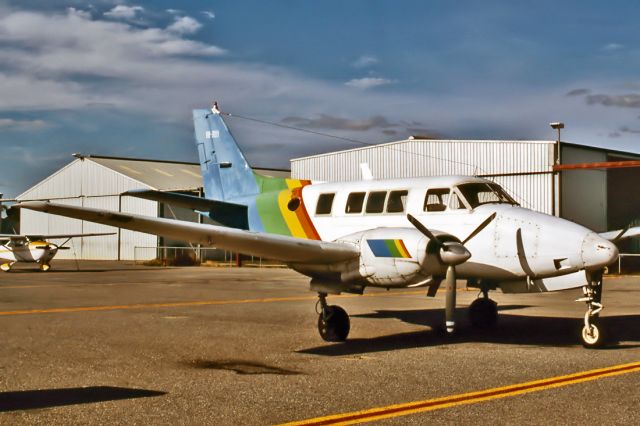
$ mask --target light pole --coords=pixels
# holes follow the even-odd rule
[[[552,175],[553,176],[552,193],[552,204],[553,214],[559,217],[561,214],[561,177],[558,171],[554,171]],[[555,157],[555,165],[559,165],[561,162],[561,151],[560,147],[561,137],[561,131],[564,127],[564,122],[550,122],[550,127],[557,130],[557,135]]]

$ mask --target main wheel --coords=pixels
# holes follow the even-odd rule
[[[318,322],[318,329],[323,340],[330,342],[341,342],[346,340],[350,330],[350,322],[349,317],[345,310],[340,307],[335,305],[331,305],[326,307],[319,315]]]
[[[584,325],[581,332],[581,337],[582,345],[586,348],[595,348],[602,347],[604,343],[604,337],[603,328],[599,318],[597,317],[592,317],[589,322],[590,322],[590,326],[588,327]]]
[[[13,266],[9,263],[5,263],[1,265],[0,264],[0,269],[5,272],[7,272],[11,270],[11,266]]]
[[[49,270],[50,269],[50,265],[46,263],[42,263],[41,265],[40,263],[40,270],[43,272],[45,272]]]
[[[468,307],[469,318],[473,327],[484,329],[492,328],[496,325],[498,316],[497,303],[491,299],[485,298],[478,298]]]

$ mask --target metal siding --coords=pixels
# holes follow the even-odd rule
[[[137,181],[96,163],[88,159],[76,160],[20,195],[19,199],[23,201],[27,200],[50,199],[58,203],[112,210],[118,211],[118,194],[131,189],[146,189],[150,188]],[[109,227],[99,224],[26,210],[21,210],[21,233],[26,234],[117,232],[117,228]],[[92,237],[74,240],[67,245],[73,249],[58,252],[57,259],[87,259],[116,260],[118,251],[117,235],[102,237]],[[122,230],[121,237],[121,260],[134,260],[134,246],[157,246],[157,237],[132,231]],[[131,197],[123,197],[123,212],[157,217],[157,203]]]
[[[141,233],[123,229],[121,232],[121,260],[148,260],[155,257],[155,250],[144,250],[139,252],[136,259],[135,247],[158,247],[158,238],[156,235]],[[158,203],[156,202],[133,197],[122,197],[122,212],[130,213],[153,217],[158,217]],[[146,254],[146,257],[141,257],[141,254]]]

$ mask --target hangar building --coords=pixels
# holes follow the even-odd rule
[[[202,179],[200,165],[195,163],[98,156],[83,156],[77,155],[76,159],[18,196],[17,201],[51,200],[59,203],[117,211],[155,217],[162,217],[199,222],[208,220],[190,210],[174,207],[153,201],[122,195],[126,191],[134,189],[149,189],[197,194],[202,194]],[[171,240],[153,235],[121,229],[79,220],[29,210],[20,209],[20,233],[27,234],[86,233],[103,232],[116,232],[113,236],[77,238],[68,244],[72,250],[58,252],[57,259],[131,260],[144,260],[157,257],[157,247],[172,246],[185,246],[185,242]],[[265,176],[289,177],[289,170],[253,169]]]
[[[411,137],[407,140],[291,159],[292,178],[328,181],[347,181],[361,179],[361,163],[367,163],[375,179],[444,175],[473,175],[490,179],[500,184],[524,207],[566,218],[600,232],[624,227],[629,224],[640,225],[640,191],[629,191],[630,186],[640,182],[640,168],[624,168],[553,171],[559,155],[559,164],[568,164],[632,160],[640,160],[640,154],[609,150],[562,142],[559,151],[557,141],[453,140],[434,140]],[[626,252],[639,252],[638,241],[626,243],[621,249]]]

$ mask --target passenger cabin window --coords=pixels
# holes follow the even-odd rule
[[[355,193],[350,193],[348,197],[347,202],[345,209],[345,213],[350,213],[352,214],[357,213],[361,213],[362,211],[364,200],[366,193],[364,192],[353,192]]]
[[[316,209],[316,215],[326,215],[331,214],[333,201],[336,193],[326,193],[324,194],[320,194],[317,204]]]
[[[389,195],[387,203],[386,212],[391,213],[401,213],[405,211],[406,201],[408,194],[408,190],[398,190],[396,191],[391,191]]]
[[[366,213],[382,213],[384,210],[384,206],[387,194],[387,191],[371,191],[367,199],[366,209]]]
[[[461,194],[467,201],[469,205],[473,208],[483,204],[494,203],[503,203],[507,204],[518,205],[518,203],[511,198],[498,184],[479,182],[461,184],[457,187]]]
[[[429,189],[426,194],[424,204],[424,211],[431,212],[435,212],[444,211],[446,208],[449,200],[449,196],[450,190],[447,188],[439,188],[437,189]]]

